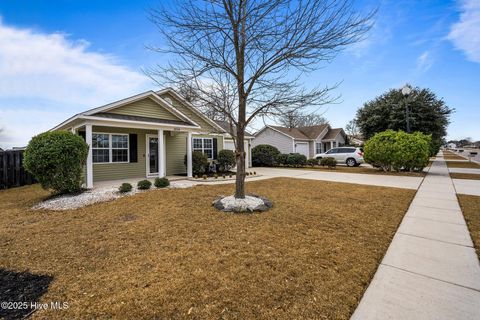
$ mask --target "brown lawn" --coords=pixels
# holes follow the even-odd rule
[[[465,179],[476,180],[480,180],[480,174],[476,174],[462,173],[450,173],[450,177],[453,179]]]
[[[461,194],[457,195],[463,213],[467,224],[478,255],[480,258],[480,197],[478,196],[464,195]]]
[[[450,161],[446,161],[448,167],[453,168],[473,168],[480,169],[480,164],[474,163],[476,162],[467,162],[469,161],[462,162]]]
[[[58,212],[29,210],[31,206],[47,195],[37,185],[0,191],[0,276],[0,294],[3,299],[19,299],[13,292],[27,290],[28,282],[44,284],[36,289],[38,298],[30,298],[42,302],[61,301],[70,304],[67,310],[36,311],[32,318],[51,318],[210,319],[349,319],[370,281],[414,195],[413,190],[281,178],[247,183],[248,190],[268,197],[274,201],[274,208],[263,214],[237,215],[220,212],[210,206],[215,195],[233,193],[233,185],[199,186],[188,189],[155,190],[71,211]],[[32,274],[34,281],[27,277],[18,283],[4,274]],[[21,299],[29,301],[28,294]]]
[[[288,168],[291,169],[309,170],[322,171],[331,172],[354,173],[366,174],[385,175],[405,176],[422,177],[426,175],[426,172],[394,172],[396,171],[387,172],[374,168],[361,166],[357,167],[337,166],[333,169],[329,169],[328,167],[318,166],[312,167],[308,166],[301,168]]]
[[[465,158],[454,153],[449,151],[444,151],[443,153],[445,161],[446,160],[465,160]]]

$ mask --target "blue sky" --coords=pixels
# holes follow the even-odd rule
[[[147,50],[144,46],[162,44],[157,31],[147,18],[147,10],[160,2],[151,0],[123,1],[60,1],[0,0],[0,129],[0,147],[24,146],[33,135],[49,129],[73,114],[156,87],[143,73],[142,69],[166,62],[165,57]],[[364,103],[391,88],[400,87],[407,82],[415,86],[429,87],[451,107],[456,109],[449,130],[449,138],[471,137],[480,141],[480,0],[439,1],[421,0],[405,0],[387,1],[364,0],[356,2],[360,11],[367,11],[375,7],[379,8],[374,27],[366,40],[343,51],[334,60],[306,77],[304,82],[310,85],[332,85],[337,82],[342,82],[333,94],[341,95],[341,102],[322,108],[333,126],[343,126],[354,117],[356,109]],[[257,130],[262,123],[255,123]]]

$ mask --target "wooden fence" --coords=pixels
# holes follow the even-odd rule
[[[23,167],[23,150],[9,150],[5,151],[0,151],[0,189],[2,189],[21,186],[30,184],[35,183],[35,180],[31,174],[25,171]]]

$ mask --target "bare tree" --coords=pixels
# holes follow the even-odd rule
[[[372,12],[362,16],[353,10],[353,0],[311,0],[301,1],[279,0],[186,0],[173,9],[165,7],[151,11],[150,18],[157,26],[168,45],[151,49],[173,57],[167,66],[160,65],[146,72],[161,85],[169,84],[176,87],[183,83],[190,83],[198,94],[199,100],[208,103],[225,117],[236,130],[234,136],[236,147],[236,198],[245,198],[245,160],[244,139],[246,126],[257,117],[276,117],[286,112],[331,102],[328,86],[319,86],[306,90],[300,80],[305,74],[318,68],[320,63],[332,60],[341,49],[360,40],[371,27]]]
[[[316,113],[305,113],[298,111],[290,111],[278,117],[278,121],[282,126],[290,128],[295,128],[327,124],[329,123],[327,119],[320,114]]]
[[[358,126],[354,118],[347,123],[347,124],[345,128],[346,133],[350,136],[354,137],[358,137],[360,133]]]

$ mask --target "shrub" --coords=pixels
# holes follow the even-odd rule
[[[366,162],[385,171],[389,171],[393,170],[398,171],[402,170],[409,171],[416,170],[421,171],[424,167],[428,165],[431,142],[431,136],[418,132],[411,134],[406,133],[402,131],[397,132],[392,130],[388,130],[377,134],[367,141],[364,150],[365,151],[364,158]]]
[[[232,174],[229,174],[229,178],[232,178]]]
[[[198,175],[194,175],[194,179],[198,179],[200,177]]]
[[[281,153],[279,151],[276,147],[270,145],[262,144],[263,145],[258,145],[253,148],[252,151],[252,162],[253,166],[274,166],[276,161],[276,156]]]
[[[311,166],[312,167],[313,167],[319,164],[319,160],[317,159],[308,159],[307,161],[307,165]]]
[[[252,172],[254,173],[254,175],[258,174],[255,172],[257,171]]]
[[[122,183],[122,184],[119,188],[119,192],[123,193],[130,192],[132,189],[133,188],[131,184],[129,183]]]
[[[218,174],[215,173],[214,176],[215,179],[218,179]]]
[[[204,180],[207,179],[207,175],[204,174],[202,177]]]
[[[224,150],[219,151],[218,154],[217,160],[219,167],[220,172],[225,172],[231,170],[235,165],[236,164],[235,153],[231,150],[224,149]]]
[[[142,190],[146,190],[150,189],[150,188],[152,184],[150,181],[145,179],[146,180],[142,180],[137,183],[137,185],[138,189]]]
[[[223,173],[222,176],[225,180],[226,176],[225,173],[224,175]]]
[[[157,177],[154,182],[155,187],[160,188],[164,188],[170,185],[170,183],[168,179],[164,177],[161,178]]]
[[[208,160],[207,156],[203,153],[199,151],[195,151],[193,152],[192,153],[192,170],[193,174],[197,174],[200,175],[206,172],[206,171],[208,167]],[[184,161],[185,166],[187,166],[187,157],[185,154]]]
[[[325,166],[327,166],[329,168],[335,168],[337,163],[335,159],[331,157],[325,157],[320,160],[320,165]]]
[[[287,166],[288,164],[288,154],[285,154],[281,153],[276,156],[276,164],[278,165]]]
[[[300,167],[305,166],[307,160],[306,156],[298,153],[290,153],[287,158],[287,163],[289,166],[296,167]]]
[[[69,193],[79,191],[81,187],[83,172],[83,167],[86,162],[88,151],[88,146],[81,137],[70,132],[64,131],[57,131],[53,132],[46,132],[33,137],[29,143],[24,154],[24,160],[23,164],[26,170],[33,174],[37,181],[46,189],[52,189],[58,193]]]

